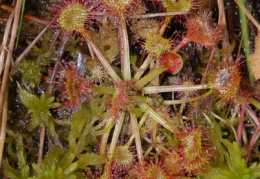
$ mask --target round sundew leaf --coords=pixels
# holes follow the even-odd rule
[[[59,16],[59,23],[61,27],[68,31],[73,31],[84,27],[84,24],[88,17],[88,12],[86,7],[82,4],[78,2],[74,2],[72,3],[68,3],[60,13]]]
[[[180,11],[188,12],[191,8],[192,10],[193,4],[193,0],[163,0],[162,2],[164,7],[167,11],[168,12],[182,12]]]
[[[118,164],[119,163],[121,165],[130,165],[134,158],[133,159],[133,155],[130,151],[128,147],[129,146],[117,146],[115,151],[114,158]]]
[[[160,28],[160,22],[153,19],[143,19],[137,22],[131,27],[133,32],[135,33],[137,37],[144,38],[146,39],[152,36],[158,32]]]
[[[182,57],[178,54],[174,52],[170,51],[168,51],[164,53],[160,56],[160,63],[159,61],[160,65],[164,68],[166,68],[166,71],[174,75],[175,74],[176,74],[181,70],[183,66],[183,62]]]
[[[209,47],[213,47],[217,45],[218,43],[222,38],[222,34],[221,30],[219,26],[214,27],[212,23],[211,22],[212,12],[210,11],[199,11],[199,13],[197,15],[189,17],[187,20],[186,27],[188,29],[186,38],[189,39],[189,40],[201,45],[208,49]]]
[[[122,15],[127,16],[134,16],[137,14],[141,14],[145,12],[146,10],[146,8],[143,1],[141,0],[100,0],[102,3],[101,8],[106,10],[105,11],[110,15],[108,16],[116,17],[115,20]]]
[[[164,52],[170,49],[171,48],[171,44],[170,40],[163,37],[160,35],[154,34],[148,37],[147,38],[144,44],[144,48],[147,52],[155,54],[157,56],[159,56]]]
[[[111,9],[115,10],[119,13],[120,12],[124,12],[127,6],[128,6],[134,1],[132,0],[102,0],[104,4],[105,4],[111,8]]]

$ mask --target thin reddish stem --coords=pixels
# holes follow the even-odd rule
[[[260,125],[258,125],[250,141],[249,145],[247,149],[247,153],[245,157],[245,160],[248,161],[251,154],[251,152],[252,148],[256,141],[259,136],[260,126]],[[259,121],[260,121],[259,117],[258,120]]]
[[[175,52],[177,52],[190,41],[188,38],[184,38],[173,50]]]
[[[240,121],[238,125],[238,129],[237,133],[238,139],[238,143],[241,147],[241,142],[243,127],[243,121]],[[244,103],[241,107],[240,116],[240,118],[243,118],[245,114],[245,107],[246,107]]]
[[[39,24],[48,25],[48,22],[41,19],[28,14],[24,14],[23,17],[29,20],[39,23]],[[0,8],[8,12],[12,12],[13,10],[13,8],[4,4],[2,4],[1,6],[0,4]]]

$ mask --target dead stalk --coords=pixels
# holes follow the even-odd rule
[[[50,25],[49,23],[38,35],[29,45],[23,52],[16,60],[14,66],[14,67],[18,67],[17,66],[25,56],[31,49],[40,39],[48,29]]]
[[[227,28],[226,18],[225,13],[224,0],[218,0],[219,17],[218,24],[221,28],[223,32],[224,37],[223,40],[222,45],[223,43],[223,49],[229,47],[229,38]],[[226,56],[225,59],[226,59],[233,56],[230,55],[228,56]]]
[[[38,155],[38,160],[37,164],[40,165],[43,157],[44,145],[45,136],[46,126],[42,126],[40,130],[40,141]]]
[[[7,121],[7,116],[5,116],[6,110],[6,108],[2,105],[5,103],[3,102],[8,100],[8,96],[5,96],[9,93],[5,90],[8,89],[9,74],[10,64],[12,58],[12,54],[15,42],[16,35],[18,27],[20,12],[22,0],[17,0],[15,8],[15,12],[13,25],[8,50],[7,57],[5,63],[5,67],[3,76],[2,81],[0,95],[0,107],[1,107],[0,111],[0,115],[2,123],[1,134],[0,139],[1,137],[1,144],[0,148],[3,147],[5,139],[5,128]]]
[[[2,118],[1,128],[0,135],[0,167],[1,167],[3,155],[4,144],[5,142],[6,130],[8,115],[8,91],[6,91],[5,96],[3,109]]]
[[[0,74],[2,74],[3,67],[5,56],[5,54],[7,50],[7,42],[9,35],[11,27],[11,25],[13,20],[14,14],[14,10],[10,15],[8,19],[8,22],[7,22],[4,34],[3,41],[1,45],[2,48],[0,58]]]
[[[47,25],[48,23],[48,22],[33,16],[32,15],[24,14],[24,16],[23,17],[29,20],[36,22],[40,24]],[[13,8],[4,4],[2,4],[1,6],[0,4],[0,8],[8,12],[12,12],[13,10]]]
[[[136,114],[130,113],[130,118],[132,129],[135,139],[136,148],[138,157],[140,164],[143,164],[144,157],[143,155],[143,151],[141,141],[139,129],[136,116],[134,115]]]

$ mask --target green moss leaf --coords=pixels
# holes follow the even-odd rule
[[[77,161],[78,163],[78,167],[82,169],[87,169],[87,166],[90,165],[100,165],[105,163],[106,161],[106,157],[102,155],[98,155],[93,153],[84,153],[86,154],[82,154],[78,156],[79,160]]]
[[[54,121],[50,120],[51,115],[52,116],[50,112],[50,108],[55,108],[59,106],[60,104],[56,102],[52,102],[54,101],[54,97],[46,97],[45,94],[42,94],[39,99],[36,95],[31,94],[25,90],[23,90],[19,85],[19,93],[21,101],[28,109],[30,114],[31,112],[32,114],[32,119],[30,123],[30,127],[33,128],[37,127],[38,126],[43,126],[43,125],[48,126]]]
[[[7,131],[10,136],[6,138],[14,138],[14,141],[16,142],[8,143],[9,146],[10,144],[12,148],[13,143],[16,147],[16,155],[15,159],[17,160],[18,168],[16,168],[12,167],[9,163],[8,158],[4,160],[5,174],[8,178],[13,179],[27,179],[29,176],[30,172],[30,168],[27,163],[27,156],[24,149],[23,139],[22,135],[18,133],[14,133],[7,130]],[[11,133],[11,135],[9,134]]]
[[[50,152],[49,152],[42,162],[40,166],[36,164],[33,164],[32,166],[36,173],[34,178],[41,179],[49,178],[58,179],[75,179],[79,177],[83,178],[83,176],[80,172],[76,171],[78,168],[78,162],[73,160],[75,160],[75,155],[65,149],[61,148],[57,148]]]
[[[28,60],[23,60],[21,64],[19,66],[19,70],[22,74],[22,76],[23,80],[27,82],[33,87],[34,87],[40,83],[41,79],[41,70],[39,65],[37,65],[36,61]]]
[[[107,120],[103,120],[102,122],[98,123],[96,122],[100,119],[93,115],[91,108],[90,108],[85,104],[86,105],[82,105],[82,107],[79,111],[72,114],[71,121],[71,132],[70,132],[68,140],[69,140],[70,151],[76,155],[77,156],[83,151],[90,151],[91,147],[96,146],[98,143],[97,137],[109,131],[115,125],[112,123],[106,126]]]
[[[241,151],[237,143],[235,142],[232,143],[226,139],[223,139],[222,142],[226,148],[227,149],[225,152],[224,147],[223,147],[225,159],[225,163],[220,163],[215,167],[210,168],[210,169],[202,174],[202,176],[206,179],[230,179],[234,178],[247,179],[255,179],[260,177],[260,171],[259,173],[260,164],[257,165],[256,163],[251,164],[251,166],[247,167],[247,165],[246,161],[242,158]]]

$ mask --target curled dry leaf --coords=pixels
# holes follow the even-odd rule
[[[255,80],[256,80],[260,79],[260,31],[258,31],[258,34],[255,39],[255,51],[250,57],[251,65],[252,69],[252,73],[254,76]]]

